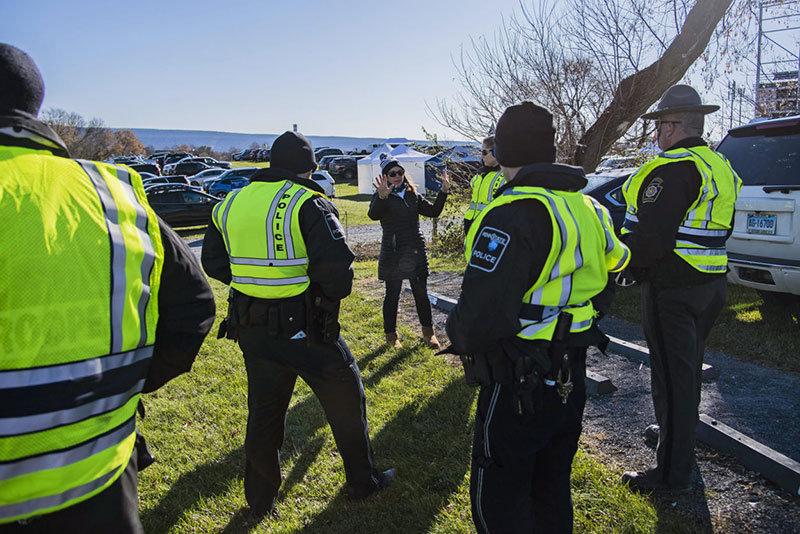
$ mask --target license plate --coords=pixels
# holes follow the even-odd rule
[[[747,233],[756,234],[760,234],[775,235],[777,227],[776,219],[776,215],[772,214],[755,214],[751,213],[747,215]]]

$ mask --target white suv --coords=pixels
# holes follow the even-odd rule
[[[743,181],[743,186],[737,201],[733,232],[727,243],[730,270],[728,274],[728,281],[757,289],[764,298],[774,297],[784,300],[800,300],[800,114],[791,117],[763,120],[730,130],[717,149],[726,156]]]

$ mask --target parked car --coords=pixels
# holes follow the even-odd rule
[[[331,175],[326,171],[316,171],[312,173],[311,179],[321,186],[326,196],[333,198],[335,197],[335,182]]]
[[[161,176],[147,179],[143,179],[143,184],[146,188],[148,185],[161,184],[165,184],[169,183],[178,184],[189,185],[189,181],[187,177],[183,175],[173,175],[171,176]]]
[[[596,167],[595,172],[605,172],[611,170],[635,166],[636,162],[636,156],[610,156],[603,159]]]
[[[207,192],[209,194],[219,198],[225,198],[230,192],[247,186],[250,182],[249,178],[245,176],[238,176],[240,177],[219,178],[207,180],[203,185],[203,187]]]
[[[156,186],[146,191],[149,204],[159,216],[168,224],[173,227],[208,224],[210,219],[213,208],[219,199],[199,191],[193,190],[189,186],[174,184]]]
[[[619,235],[624,221],[626,209],[626,203],[622,191],[623,183],[639,168],[635,167],[628,167],[626,168],[616,169],[587,174],[588,185],[581,191],[584,193],[596,199],[609,210],[611,216],[613,221],[616,233]]]
[[[800,115],[766,120],[731,129],[716,149],[726,156],[744,183],[737,201],[733,232],[727,243],[729,262],[728,281],[756,289],[764,298],[776,301],[800,301]]]
[[[318,162],[325,156],[334,155],[344,155],[343,150],[336,148],[324,147],[320,147],[315,150],[315,157]]]
[[[343,156],[335,157],[330,163],[327,170],[334,179],[343,178],[349,180],[355,178],[357,175],[357,161],[364,156],[354,156]]]
[[[127,166],[136,171],[140,173],[145,172],[150,173],[156,175],[160,175],[161,173],[160,167],[154,163],[128,163]]]
[[[189,181],[191,185],[202,186],[204,181],[210,178],[214,178],[219,177],[223,173],[228,171],[222,168],[209,168],[198,173],[192,176]]]
[[[169,174],[178,174],[187,176],[191,176],[205,170],[217,168],[200,161],[191,160],[193,161],[183,161],[176,164],[171,168]]]
[[[263,162],[267,162],[270,161],[270,149],[268,149],[264,148],[257,151],[255,157],[255,161]]]
[[[342,157],[341,155],[329,155],[318,158],[318,169],[324,171],[328,171],[330,170],[329,166],[331,162],[337,158]]]

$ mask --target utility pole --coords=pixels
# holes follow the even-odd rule
[[[738,113],[739,111],[738,124],[741,125],[742,123],[742,102],[744,94],[744,88],[740,88],[736,91],[739,97],[739,108]]]
[[[735,80],[728,83],[728,87],[729,91],[730,105],[730,114],[729,129],[733,127],[733,122],[734,106],[736,95],[736,84]]]

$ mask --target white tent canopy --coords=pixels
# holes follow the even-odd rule
[[[392,147],[387,144],[384,144],[369,155],[357,161],[358,189],[359,194],[372,194],[374,190],[373,185],[374,178],[378,176],[380,169],[379,165],[381,153],[391,153]]]
[[[358,188],[359,194],[370,194],[374,192],[373,183],[374,179],[380,174],[380,157],[382,153],[386,153],[398,160],[406,171],[406,177],[420,192],[425,193],[425,179],[424,164],[431,156],[415,150],[404,145],[399,145],[392,149],[388,144],[384,144],[370,155],[358,161]]]
[[[402,165],[406,172],[406,179],[410,182],[423,194],[425,193],[425,170],[424,163],[432,157],[427,154],[417,151],[405,145],[398,145],[389,153]]]

